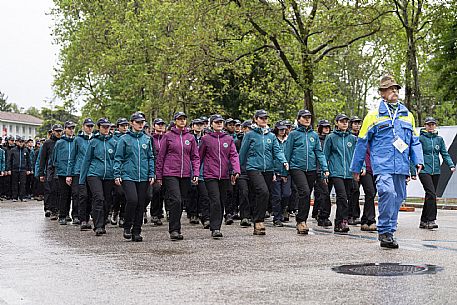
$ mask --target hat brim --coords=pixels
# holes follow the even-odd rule
[[[92,126],[92,127],[96,124],[92,123],[87,123],[83,125],[88,126]]]
[[[225,122],[225,120],[221,118],[217,118],[219,119],[215,119],[211,122]],[[231,121],[230,123],[232,123]]]
[[[287,126],[283,125],[281,126],[280,126],[275,127],[279,130],[283,130],[289,128]]]
[[[146,121],[146,119],[142,117],[137,117],[139,118],[135,118],[130,121]]]
[[[187,115],[180,115],[176,117],[175,116],[174,120],[177,120],[182,117],[186,119],[187,119]]]
[[[349,118],[347,117],[341,117],[337,119],[337,121],[346,120],[350,121],[349,120]]]
[[[256,118],[268,118],[269,117],[268,114],[264,114],[256,116]]]
[[[111,128],[112,124],[110,123],[102,123],[98,125],[101,126],[110,126]]]
[[[63,131],[63,129],[61,128],[57,128],[53,129],[53,131]]]
[[[397,87],[397,89],[401,89],[402,88],[399,84],[395,83],[393,83],[383,86],[381,86],[377,89],[382,90],[384,90],[389,88],[393,86]]]

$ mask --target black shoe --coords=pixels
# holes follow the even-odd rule
[[[74,225],[80,225],[80,221],[78,217],[74,217],[72,223]]]
[[[197,216],[191,216],[190,219],[190,224],[199,224],[200,222]]]
[[[13,199],[12,202],[18,202],[18,199]]]
[[[203,225],[202,223],[204,229],[209,229],[210,227],[210,221],[208,220],[203,221]]]
[[[281,227],[285,226],[283,224],[280,220],[274,220],[273,223],[274,226],[277,227]]]
[[[393,237],[389,234],[381,234],[378,237],[379,242],[380,240],[380,246],[385,248],[396,249],[400,247]]]
[[[120,218],[119,221],[119,227],[122,228],[123,228],[125,222],[124,218]]]
[[[419,228],[423,229],[427,229],[428,225],[428,222],[424,221],[420,221],[420,223]]]
[[[135,242],[141,242],[143,241],[143,237],[141,235],[137,234],[132,234],[132,241]]]
[[[243,218],[240,223],[240,226],[243,227],[249,227],[251,226],[251,222],[246,218]]]
[[[347,233],[349,230],[349,228],[346,220],[344,220],[339,223],[336,223],[335,221],[334,232],[337,233]]]
[[[268,211],[266,211],[265,215],[265,219],[267,219],[271,217],[271,213]]]
[[[213,239],[218,239],[223,237],[222,232],[221,234],[220,230],[215,230],[213,231],[212,231],[211,235]]]
[[[241,220],[240,215],[238,214],[234,214],[233,216],[233,220]]]
[[[82,222],[81,223],[80,230],[83,231],[90,230],[92,229],[91,225],[84,221]]]
[[[51,211],[50,210],[46,210],[45,213],[45,217],[50,217],[51,215]]]
[[[97,236],[101,236],[103,233],[103,229],[101,228],[96,228],[95,231],[95,235]]]
[[[233,222],[233,218],[232,215],[228,214],[226,216],[225,223],[226,225],[230,225],[233,224],[234,220]]]
[[[148,223],[147,212],[144,212],[143,217],[143,223],[146,224]]]
[[[153,216],[151,220],[151,223],[156,226],[160,226],[163,225],[163,224],[160,218],[156,216]]]
[[[176,231],[174,231],[170,233],[170,238],[172,241],[183,240],[183,235],[182,235],[178,232]]]
[[[65,218],[66,222],[72,222],[72,218],[70,216],[66,216]]]
[[[435,224],[437,223],[433,220],[434,221],[429,221],[428,225],[429,227],[429,229],[434,229],[438,228],[438,224]]]
[[[111,217],[110,221],[111,225],[117,225],[118,221],[118,213],[114,212]]]
[[[348,220],[348,224],[351,225],[356,225],[355,219],[353,217],[349,217]]]
[[[105,228],[102,228],[102,234],[107,234],[107,232]]]
[[[58,220],[58,215],[55,213],[51,213],[50,220]]]
[[[318,219],[318,226],[325,227],[330,227],[332,226],[332,222],[328,219]]]
[[[129,228],[124,228],[123,238],[124,237],[126,239],[130,239],[132,238],[131,229]]]
[[[58,222],[60,226],[61,225],[67,225],[67,223],[66,218],[59,218]]]

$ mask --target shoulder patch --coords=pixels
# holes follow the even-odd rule
[[[226,148],[228,148],[229,144],[228,146],[228,143],[223,143],[223,147]]]
[[[184,144],[185,142],[185,145],[190,145],[190,141],[189,140],[185,140]]]
[[[352,145],[352,142],[348,142],[347,145],[348,147],[352,147],[353,143]]]

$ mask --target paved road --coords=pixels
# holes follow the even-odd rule
[[[166,226],[153,227],[149,224],[144,226],[144,243],[134,243],[123,240],[121,229],[108,225],[106,237],[95,237],[93,232],[80,232],[77,226],[61,226],[44,218],[41,204],[36,202],[14,203],[0,201],[0,304],[231,304],[424,304],[457,304],[457,292],[455,281],[457,270],[457,211],[438,211],[440,229],[433,231],[418,230],[419,211],[401,214],[398,236],[400,250],[381,250],[374,233],[362,233],[358,227],[352,227],[348,236],[333,235],[332,230],[318,228],[314,222],[310,222],[312,229],[309,236],[297,236],[292,223],[283,228],[275,228],[267,223],[267,236],[252,236],[252,228],[244,229],[237,225],[223,226],[224,240],[209,239],[209,232],[201,227],[185,223],[183,229],[185,240],[181,242],[169,242]],[[330,268],[343,264],[376,263],[386,262],[439,265],[445,269],[437,274],[397,277],[372,277],[338,274]]]

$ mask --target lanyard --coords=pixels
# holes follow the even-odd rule
[[[392,123],[393,131],[394,136],[396,136],[394,123],[397,116],[398,111],[400,107],[400,105],[398,105],[396,110],[393,116],[392,115],[392,114],[387,103],[385,101],[385,105],[387,109],[388,113]]]

